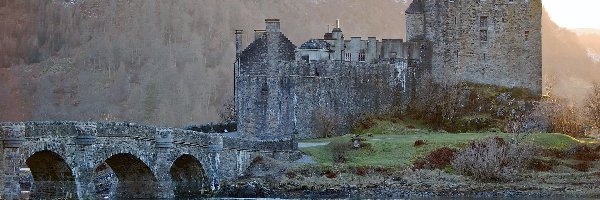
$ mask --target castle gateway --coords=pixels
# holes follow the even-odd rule
[[[235,66],[235,94],[239,131],[259,139],[278,139],[291,138],[296,134],[302,138],[311,138],[349,132],[352,121],[363,115],[375,115],[389,113],[406,106],[415,92],[415,82],[425,73],[430,73],[438,84],[453,84],[468,82],[514,88],[524,88],[536,95],[542,94],[541,25],[542,4],[540,0],[414,0],[406,11],[407,39],[385,39],[353,37],[346,39],[338,22],[333,30],[320,39],[312,39],[297,47],[281,32],[279,19],[266,19],[266,30],[255,30],[255,39],[247,48],[242,49],[243,30],[236,31],[237,56]]]

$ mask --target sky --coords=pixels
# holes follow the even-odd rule
[[[562,27],[570,29],[585,28],[591,28],[600,29],[600,0],[542,0],[543,4],[545,8],[549,13],[552,20]]]

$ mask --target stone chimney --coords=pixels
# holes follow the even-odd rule
[[[278,19],[267,19],[265,20],[266,26],[266,31],[270,33],[279,33],[280,31],[280,20]]]

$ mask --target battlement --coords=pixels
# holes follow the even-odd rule
[[[374,37],[351,37],[347,41],[337,19],[334,29],[324,34],[322,39],[311,39],[296,47],[281,31],[281,22],[276,19],[265,19],[266,31],[256,31],[254,41],[242,52],[236,65],[235,89],[239,131],[261,139],[285,138],[298,133],[300,138],[315,138],[349,132],[350,125],[358,116],[387,114],[391,111],[406,109],[415,91],[417,81],[424,73],[430,73],[436,82],[443,84],[457,84],[463,82],[494,85],[512,88],[527,88],[535,94],[541,94],[541,0],[517,1],[504,4],[494,1],[453,1],[415,0],[406,11],[407,27],[407,40],[397,39],[378,39]]]

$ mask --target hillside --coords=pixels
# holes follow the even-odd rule
[[[0,6],[0,67],[0,121],[33,120],[123,120],[164,125],[177,126],[194,123],[203,123],[218,120],[217,109],[232,92],[232,66],[234,58],[234,29],[245,29],[250,37],[252,30],[264,28],[264,18],[281,18],[283,30],[296,44],[314,37],[320,37],[336,19],[341,19],[345,34],[356,35],[400,38],[404,36],[403,12],[405,5],[392,0],[381,0],[369,1],[370,6],[364,6],[366,2],[361,0],[339,1],[311,0],[307,1],[251,0],[155,1],[87,0],[55,1],[37,0],[2,0]]]
[[[1,0],[0,5],[0,96],[0,121],[37,120],[114,120],[173,126],[211,122],[218,120],[217,110],[232,93],[232,66],[234,58],[233,32],[237,29],[245,29],[250,38],[253,29],[262,29],[264,18],[281,18],[283,31],[296,44],[315,37],[320,37],[336,19],[341,19],[342,28],[347,36],[376,36],[380,38],[404,38],[404,11],[408,2],[397,0],[296,0],[292,1],[270,0],[205,0],[157,1],[135,0]],[[543,24],[544,66],[547,78],[559,94],[571,97],[581,97],[591,80],[599,80],[599,67],[588,58],[586,48],[575,33],[559,28],[544,14]]]

